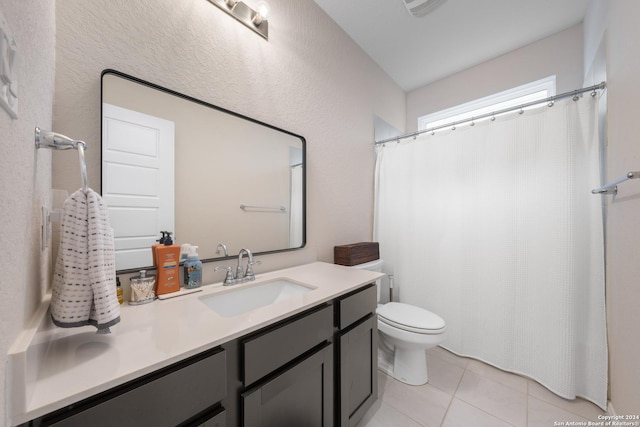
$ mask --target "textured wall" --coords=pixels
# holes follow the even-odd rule
[[[5,111],[0,109],[0,218],[0,269],[3,273],[0,277],[0,354],[2,358],[0,365],[0,424],[6,425],[5,401],[6,355],[17,334],[27,325],[47,286],[50,272],[50,251],[40,251],[40,206],[48,204],[51,181],[51,153],[47,150],[36,151],[34,147],[34,127],[39,126],[46,129],[51,127],[53,106],[55,23],[54,2],[34,0],[0,1],[0,9],[5,17],[16,39],[18,50],[18,73],[19,116],[17,120],[11,119]],[[37,16],[37,27],[33,20]]]
[[[583,80],[583,36],[582,25],[578,25],[508,53],[408,93],[407,98],[407,119],[406,128],[408,132],[416,130],[418,117],[477,99],[556,74],[556,93],[566,92],[581,87]]]
[[[312,0],[270,0],[269,41],[263,40],[205,0],[159,0],[155,1],[93,0],[65,0],[57,3],[57,53],[54,125],[58,131],[86,140],[91,146],[87,152],[90,185],[97,188],[99,183],[100,97],[100,72],[106,68],[113,68],[304,136],[308,144],[308,246],[303,251],[269,256],[260,267],[264,270],[315,258],[332,262],[334,245],[370,239],[372,230],[373,179],[374,157],[372,146],[374,113],[400,129],[404,124],[405,95]],[[78,167],[74,156],[54,158],[53,186],[70,190],[79,187]],[[218,278],[205,272],[206,280]]]
[[[640,263],[638,213],[640,209],[640,182],[630,181],[619,186],[619,193],[614,197],[606,196],[607,210],[607,299],[610,378],[609,376],[610,399],[616,412],[622,415],[638,415],[640,411],[640,342],[638,328],[640,324]],[[638,139],[640,128],[637,105],[640,94],[640,29],[636,18],[640,15],[640,3],[627,1],[608,1],[592,0],[585,22],[585,55],[588,60],[584,70],[598,71],[602,57],[606,57],[607,101],[607,149],[606,180],[613,180],[640,168],[640,145]],[[602,51],[602,46],[606,46],[606,56]]]

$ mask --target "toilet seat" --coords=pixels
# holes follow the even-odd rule
[[[408,331],[423,334],[439,334],[443,333],[446,327],[445,322],[442,318],[435,314],[424,309],[407,304],[394,302],[378,306],[377,312],[379,320],[391,326]]]

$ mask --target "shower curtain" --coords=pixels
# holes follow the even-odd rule
[[[303,199],[304,195],[303,188],[304,184],[303,179],[303,167],[300,163],[299,165],[290,166],[290,189],[291,187],[290,204],[289,233],[289,247],[294,248],[300,247],[303,242],[303,219],[304,215],[303,208]]]
[[[502,369],[533,378],[560,396],[571,399],[580,396],[605,408],[607,388],[607,353],[604,290],[604,253],[601,196],[592,195],[590,189],[600,187],[598,153],[597,98],[585,97],[575,101],[569,99],[519,114],[509,113],[494,120],[432,134],[422,134],[416,140],[377,146],[375,221],[375,238],[379,241],[386,272],[395,275],[396,300],[417,305],[440,315],[447,322],[447,337],[442,346],[458,354],[479,359]]]

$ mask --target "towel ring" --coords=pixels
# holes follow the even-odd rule
[[[82,186],[83,191],[86,193],[88,189],[88,184],[86,162],[84,151],[87,149],[87,144],[83,141],[79,140],[75,140],[64,135],[51,131],[41,130],[38,126],[35,129],[35,145],[37,149],[42,148],[61,150],[76,149],[78,152]]]

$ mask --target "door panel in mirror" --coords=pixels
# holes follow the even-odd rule
[[[102,196],[107,205],[114,233],[116,264],[119,270],[152,265],[152,255],[149,249],[155,242],[159,230],[175,230],[174,180],[175,122],[109,104],[103,102],[102,111],[103,121],[102,144]]]
[[[305,243],[305,176],[306,142],[303,137],[121,73],[106,69],[102,76],[103,130],[103,146],[108,136],[105,112],[111,108],[107,104],[174,123],[175,145],[173,159],[175,175],[173,181],[173,200],[166,203],[155,203],[164,210],[172,208],[163,206],[172,203],[175,225],[174,234],[176,244],[188,243],[199,246],[200,258],[207,262],[225,255],[216,253],[216,245],[225,243],[231,256],[245,246],[257,254],[302,248]],[[168,225],[158,219],[157,224],[139,224],[140,233],[134,232],[139,227],[132,220],[145,215],[127,215],[120,212],[119,220],[114,226],[118,244],[124,250],[118,255],[117,270],[150,267],[151,261],[150,245]],[[139,130],[128,135],[119,129],[117,145],[135,152],[141,140]],[[102,191],[105,196],[105,184],[115,180],[109,174],[116,170],[103,151],[102,168]],[[148,202],[149,195],[145,194],[139,197],[118,195],[131,198],[129,207]],[[141,261],[141,256],[127,258],[127,250],[148,253],[148,263]],[[123,217],[131,220],[127,225],[127,231],[118,229]],[[148,236],[148,228],[156,228],[155,237]],[[158,171],[158,175],[166,177],[163,171]],[[162,212],[157,218],[167,217]],[[143,149],[148,150],[148,141]]]

